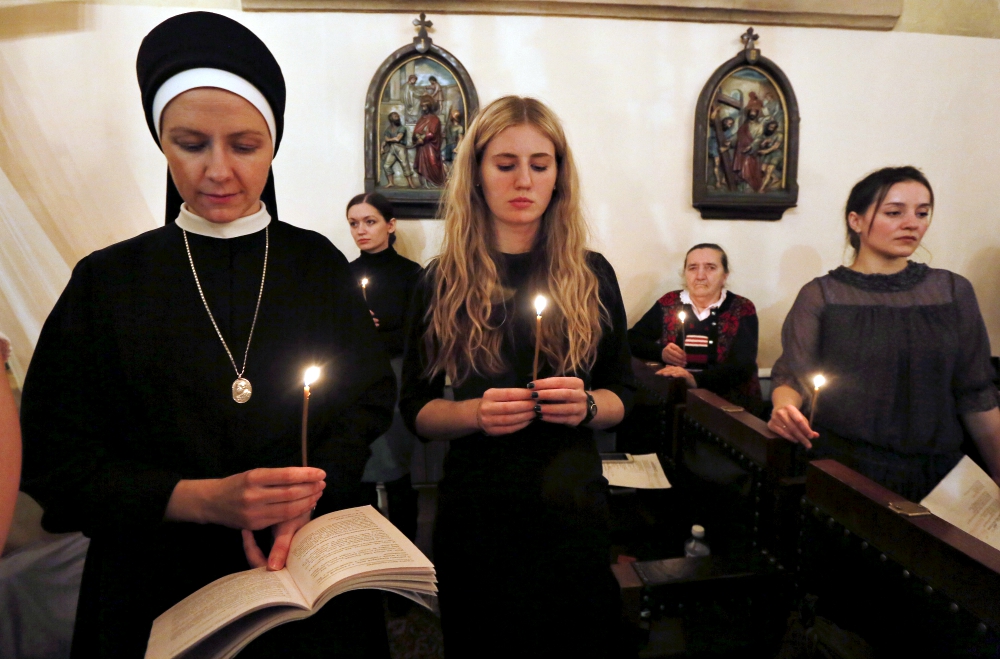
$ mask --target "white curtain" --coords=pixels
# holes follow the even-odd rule
[[[71,269],[35,218],[2,169],[0,169],[0,329],[12,339],[13,349],[9,363],[19,383],[23,381],[24,374],[44,322],[70,277]]]

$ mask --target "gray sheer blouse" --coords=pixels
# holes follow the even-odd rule
[[[989,410],[998,406],[998,393],[992,382],[989,338],[970,282],[955,273],[910,262],[902,272],[892,275],[866,275],[841,267],[808,283],[801,290],[782,327],[782,354],[772,370],[773,386],[787,385],[801,393],[807,411],[812,397],[812,376],[821,372],[827,379],[816,406],[815,426],[821,433],[825,430],[855,444],[909,456],[959,455],[963,434],[958,415]]]

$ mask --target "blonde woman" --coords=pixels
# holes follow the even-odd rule
[[[614,270],[600,254],[586,250],[586,225],[581,213],[575,165],[559,120],[538,100],[510,96],[489,104],[475,120],[459,147],[446,194],[443,254],[431,264],[415,296],[403,369],[403,388],[400,405],[405,422],[424,440],[451,442],[440,489],[434,551],[439,577],[446,654],[450,657],[476,655],[488,643],[493,654],[608,657],[614,596],[609,579],[606,486],[592,432],[620,423],[632,400],[625,314]],[[532,302],[539,293],[549,300],[543,315],[538,379],[532,380],[536,317]],[[443,399],[446,378],[453,384],[454,400]]]

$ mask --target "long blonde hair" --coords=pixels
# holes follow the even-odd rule
[[[425,318],[429,325],[423,337],[427,363],[425,374],[430,377],[444,373],[457,385],[473,374],[498,375],[506,369],[500,355],[503,320],[494,319],[494,309],[504,306],[513,294],[502,286],[497,263],[500,256],[490,211],[478,185],[481,159],[489,142],[506,128],[519,125],[533,126],[554,144],[557,166],[557,180],[553,196],[543,215],[532,251],[532,263],[540,265],[532,275],[532,284],[549,297],[542,330],[542,348],[546,361],[558,375],[592,368],[602,333],[602,322],[609,323],[609,315],[599,296],[599,281],[587,263],[587,226],[580,206],[577,171],[561,124],[552,111],[537,99],[507,96],[488,104],[473,121],[459,146],[445,194],[444,218],[445,234],[441,254],[428,272],[434,283],[433,297]]]

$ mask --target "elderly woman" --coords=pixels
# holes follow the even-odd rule
[[[270,165],[282,135],[285,92],[281,70],[266,46],[242,25],[216,14],[196,12],[170,18],[147,35],[139,51],[137,70],[147,122],[169,165],[167,225],[82,258],[43,328],[24,387],[25,489],[44,506],[44,527],[53,532],[80,530],[91,538],[81,589],[72,652],[75,657],[143,657],[152,621],[163,611],[210,581],[251,566],[282,569],[292,535],[314,515],[365,502],[359,480],[373,439],[389,426],[395,390],[392,373],[378,343],[373,323],[342,254],[324,237],[278,221]],[[244,651],[251,656],[388,656],[380,598],[370,592],[339,597],[307,621],[282,627],[257,639]],[[301,467],[300,438],[303,370],[318,363],[328,376],[313,384],[309,431],[309,467]]]
[[[803,286],[782,327],[782,354],[772,370],[774,411],[768,426],[784,438],[813,449],[815,457],[832,457],[911,500],[920,501],[962,457],[963,425],[975,441],[993,478],[1000,481],[1000,410],[991,372],[989,338],[970,282],[958,274],[909,261],[929,227],[935,198],[927,178],[913,166],[879,169],[854,185],[844,212],[848,239],[856,255],[850,267],[841,266]],[[823,374],[827,381],[814,412],[814,427],[801,411],[810,406],[813,376]]]
[[[729,265],[727,253],[719,245],[704,243],[693,246],[686,254],[683,272],[686,289],[667,293],[627,332],[632,355],[643,359],[662,362],[667,365],[656,373],[663,376],[683,378],[691,388],[703,388],[756,412],[761,408],[761,394],[757,371],[758,323],[755,307],[751,301],[725,289],[729,273]]]
[[[511,96],[496,100],[479,113],[459,148],[445,203],[445,240],[440,257],[430,265],[416,294],[404,363],[400,408],[407,423],[423,439],[451,443],[440,488],[434,546],[441,591],[441,610],[446,654],[457,657],[492,656],[607,657],[617,606],[608,570],[609,552],[607,487],[592,430],[617,425],[631,404],[630,361],[625,335],[626,319],[615,273],[602,255],[586,249],[586,227],[580,206],[577,173],[563,129],[552,111],[535,99]],[[548,298],[539,338],[533,301],[539,293]],[[541,347],[537,380],[532,375],[536,342]],[[454,401],[443,398],[446,376],[453,383]]]

